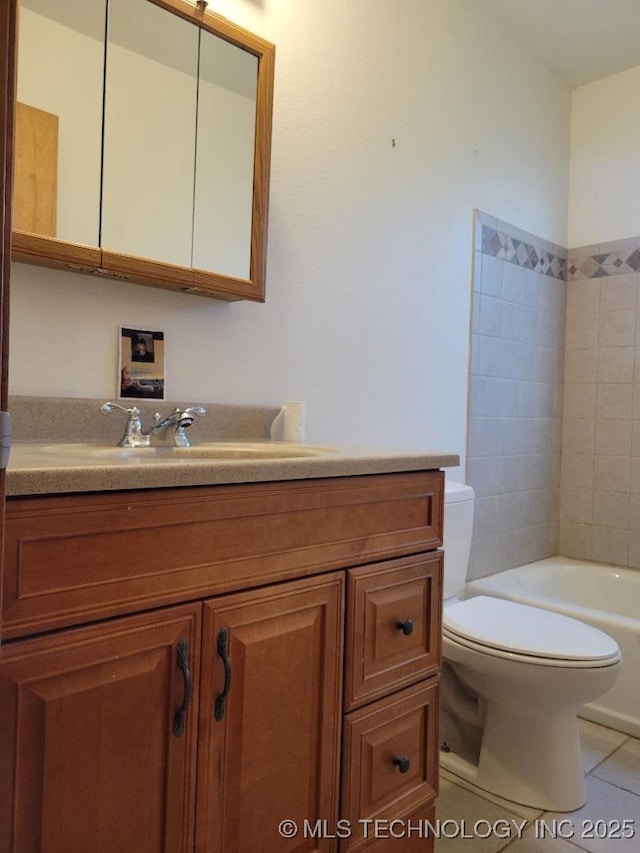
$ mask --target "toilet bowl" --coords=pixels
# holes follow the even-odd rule
[[[577,719],[578,707],[607,691],[617,676],[622,658],[617,643],[605,633],[570,617],[505,600],[485,596],[463,599],[472,532],[474,496],[471,487],[449,482],[445,490],[445,597],[443,615],[443,677],[441,711],[442,766],[486,791],[520,804],[548,811],[571,811],[582,806],[586,800]]]

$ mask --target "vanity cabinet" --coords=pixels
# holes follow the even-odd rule
[[[373,822],[430,820],[437,789],[437,702],[440,659],[440,590],[444,476],[438,470],[283,482],[18,498],[7,500],[2,657],[0,671],[0,825],[11,828],[0,835],[0,853],[102,853],[108,849],[155,853],[227,853],[359,850],[396,853],[431,850],[432,842],[416,836],[401,840],[373,830]],[[277,830],[282,820],[294,821],[299,832],[285,840]]]

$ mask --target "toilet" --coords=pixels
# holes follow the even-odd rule
[[[615,641],[602,631],[567,616],[507,600],[482,595],[464,599],[464,591],[473,529],[474,493],[470,486],[447,481],[445,487],[443,649],[443,672],[441,698],[441,766],[483,790],[519,804],[546,811],[565,812],[581,808],[586,798],[576,711],[583,704],[597,698],[612,686],[620,667],[621,653]]]

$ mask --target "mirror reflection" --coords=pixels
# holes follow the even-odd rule
[[[102,130],[102,106],[106,9],[106,0],[22,0],[19,22],[16,151],[13,228],[74,242],[97,246],[99,242]]]
[[[240,278],[249,278],[253,181],[254,143],[256,114],[257,58],[202,30],[200,48],[198,134],[197,143],[194,224],[193,265],[203,269],[216,269],[226,274]]]
[[[18,101],[14,230],[100,248],[104,251],[246,280],[251,278],[251,264],[259,57],[149,0],[22,0],[18,52]]]

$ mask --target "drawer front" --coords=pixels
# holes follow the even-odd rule
[[[362,846],[362,850],[368,853],[433,853],[435,846],[435,837],[437,830],[435,805],[431,804],[422,807],[415,813],[398,820],[382,821],[377,824],[367,824],[367,840]],[[349,848],[342,846],[341,851]]]
[[[342,781],[343,800],[341,814],[348,819],[352,832],[342,845],[345,850],[365,849],[380,839],[375,839],[374,826],[386,827],[393,821],[402,821],[431,804],[437,793],[438,769],[437,719],[439,690],[437,677],[346,715],[344,723]]]
[[[351,570],[347,572],[347,624],[345,686],[345,709],[350,710],[435,673],[440,665],[443,554],[438,551]]]
[[[7,638],[271,583],[434,549],[442,543],[444,473],[436,471],[413,472],[280,482],[9,499],[6,512],[3,630]]]

